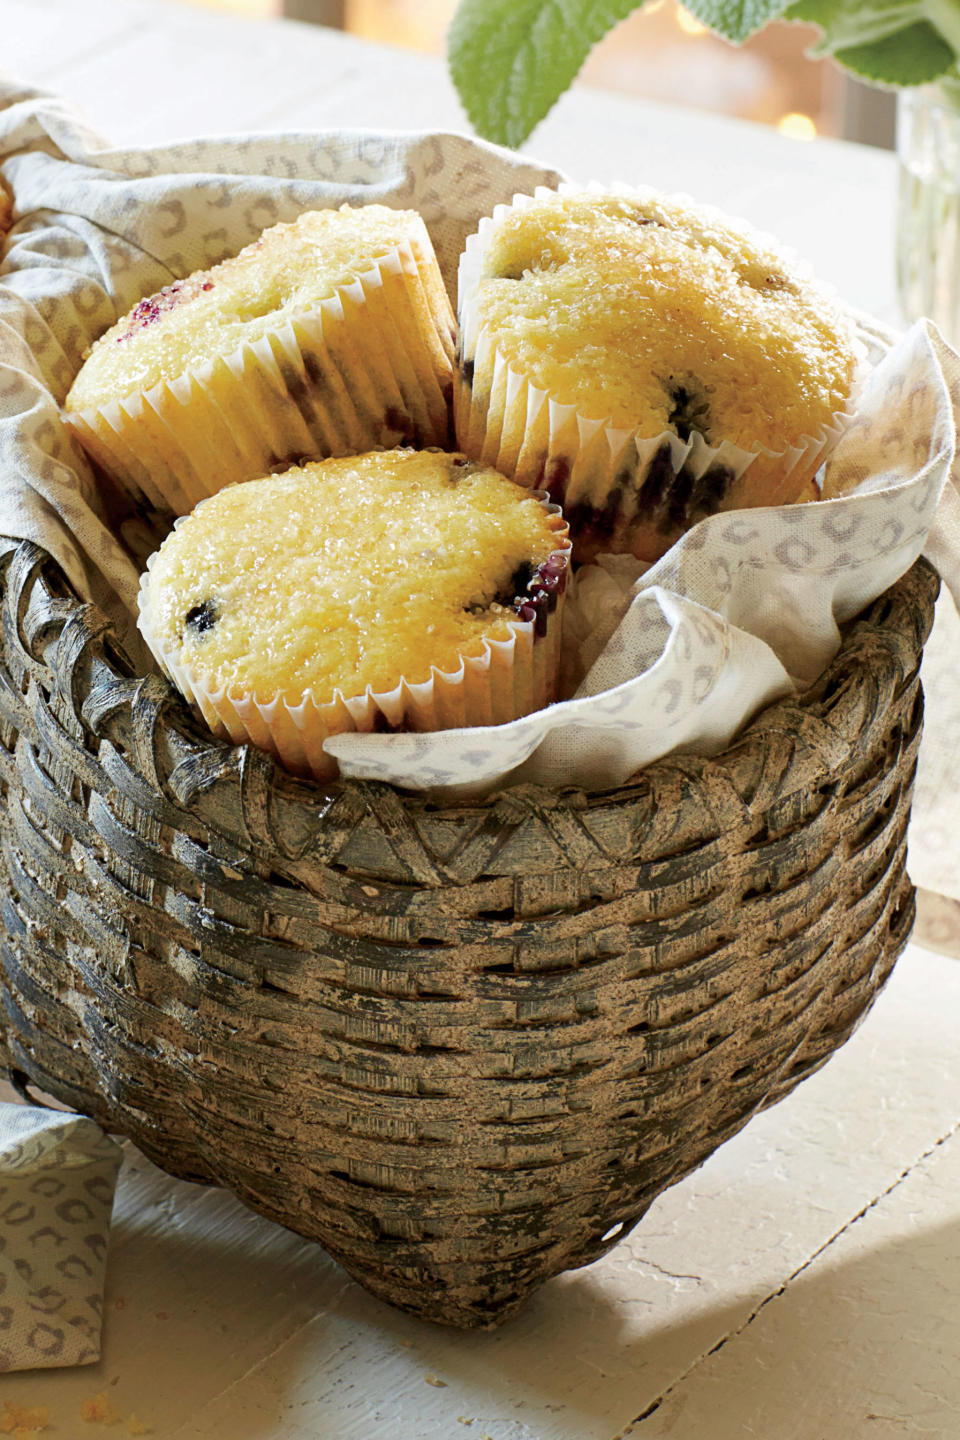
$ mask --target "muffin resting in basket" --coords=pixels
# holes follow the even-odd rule
[[[628,551],[652,561],[695,521],[718,510],[795,501],[819,467],[849,405],[856,364],[848,322],[802,273],[766,243],[711,211],[649,192],[542,192],[499,208],[469,241],[460,268],[461,379],[456,392],[458,444],[525,483],[545,486],[565,506],[579,560],[603,550]]]
[[[561,614],[570,546],[559,510],[488,468],[444,452],[401,450],[315,463],[220,491],[179,523],[149,565],[141,590],[141,630],[162,666],[218,733],[271,750],[296,772],[321,776],[336,771],[321,747],[327,735],[347,730],[430,729],[501,723],[550,703],[555,696]]]
[[[344,455],[395,444],[442,445],[448,438],[454,319],[426,228],[419,214],[373,205],[307,212],[294,223],[274,226],[236,256],[209,270],[197,272],[142,300],[96,342],[65,400],[65,417],[83,446],[132,500],[175,516],[188,513],[199,500],[230,483],[257,477],[300,458]]]

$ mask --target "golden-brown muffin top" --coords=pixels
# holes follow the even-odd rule
[[[151,646],[202,672],[205,688],[238,687],[265,702],[279,691],[298,695],[310,689],[318,705],[338,690],[345,696],[394,689],[402,676],[414,683],[429,679],[431,667],[456,672],[462,655],[483,653],[483,638],[506,639],[519,612],[514,600],[556,567],[558,537],[541,502],[495,471],[455,454],[401,450],[311,463],[277,476],[230,486],[204,502],[169,535],[151,565],[147,584]]]
[[[650,193],[638,197],[586,192],[549,196],[512,211],[492,227],[485,242],[482,275],[474,300],[478,319],[513,366],[558,401],[576,405],[584,415],[652,436],[671,426],[685,439],[696,429],[714,446],[726,438],[749,450],[764,446],[778,450],[821,427],[846,406],[855,365],[848,324],[823,296],[771,249],[704,210]]]
[[[418,213],[380,206],[344,207],[307,212],[294,222],[275,225],[237,255],[216,266],[175,281],[139,303],[95,342],[65,402],[65,409],[74,411],[104,404],[181,376],[189,369],[236,351],[243,342],[253,343],[288,322],[304,316],[404,242],[410,242],[419,261],[435,267],[431,241]]]

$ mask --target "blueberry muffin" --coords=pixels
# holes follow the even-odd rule
[[[541,192],[498,210],[468,243],[460,274],[461,350],[456,402],[458,444],[526,484],[543,485],[563,504],[580,559],[602,549],[631,551],[644,560],[656,559],[691,523],[719,509],[792,502],[820,466],[850,404],[856,361],[851,326],[806,277],[765,241],[709,210],[647,191],[617,192]]]
[[[443,445],[448,439],[454,320],[429,237],[419,214],[374,205],[307,212],[291,224],[277,224],[232,259],[169,285],[140,302],[94,344],[65,401],[65,417],[90,455],[135,499],[178,516],[228,483],[254,478],[300,459],[356,453],[385,444]]]
[[[296,773],[323,777],[336,772],[322,745],[329,733],[399,729],[427,730],[502,723],[550,703],[555,694],[561,612],[570,546],[559,509],[464,455],[405,449],[316,462],[222,490],[180,521],[149,564],[141,586],[141,630],[163,669],[219,735],[265,748]]]

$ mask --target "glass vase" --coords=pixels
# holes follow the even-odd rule
[[[897,228],[897,277],[901,308],[907,322],[926,315],[933,319],[951,344],[960,347],[960,84],[942,84],[900,92],[898,107],[897,138],[899,177]]]

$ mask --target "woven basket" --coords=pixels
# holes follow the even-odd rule
[[[595,1260],[634,1225],[662,1190],[692,1170],[760,1108],[778,1100],[845,1041],[888,976],[914,917],[904,844],[923,705],[917,671],[938,584],[923,561],[848,629],[836,660],[808,695],[773,705],[719,758],[670,757],[610,794],[509,789],[485,803],[444,809],[381,784],[349,783],[329,795],[279,773],[265,756],[213,742],[160,679],[134,679],[100,612],[75,600],[56,565],[34,545],[0,542],[3,597],[0,669],[0,781],[7,818],[3,833],[5,1060],[18,1085],[33,1084],[126,1135],[171,1174],[225,1185],[254,1209],[316,1240],[377,1296],[432,1320],[465,1327],[499,1322],[551,1274]]]

